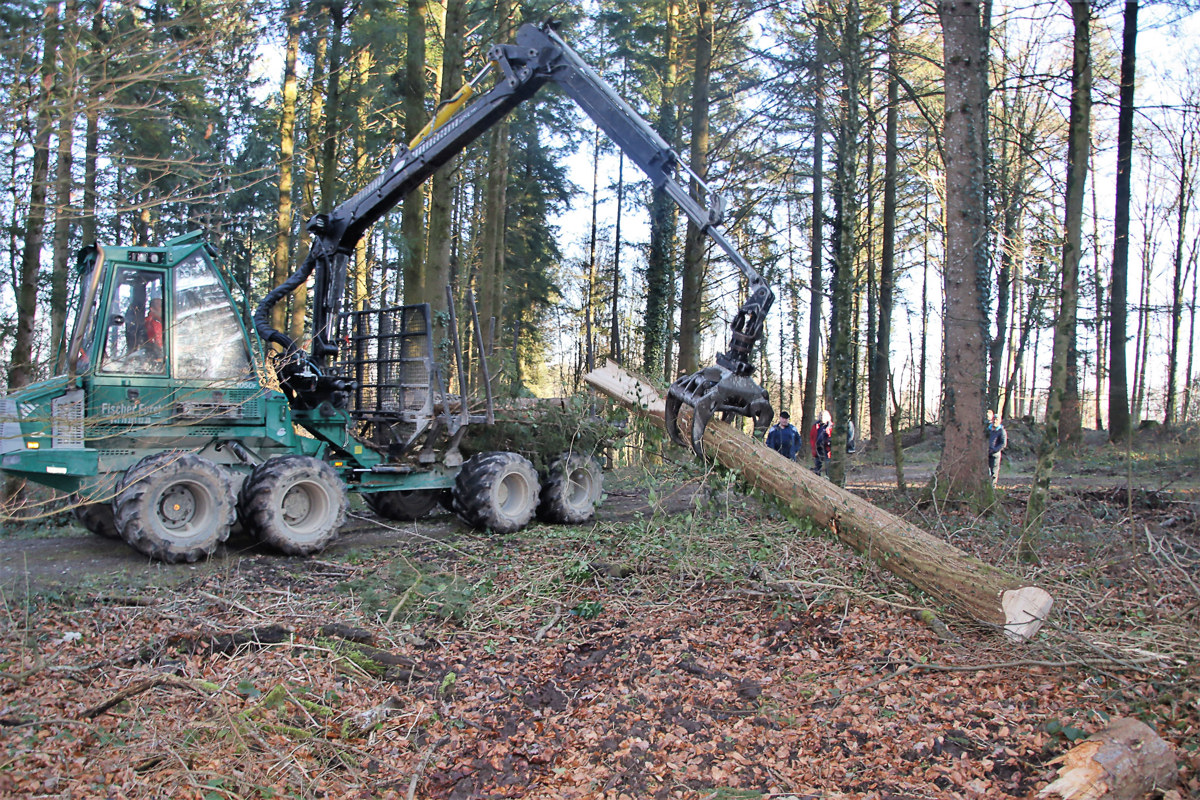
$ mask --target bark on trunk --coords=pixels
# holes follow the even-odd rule
[[[481,323],[484,327],[494,324],[496,332],[501,330],[504,302],[505,224],[506,194],[511,146],[510,135],[510,124],[506,119],[498,122],[492,130],[489,142],[489,158],[486,171],[483,217],[480,235],[477,290]],[[511,3],[506,0],[499,0],[496,5],[499,34],[498,39],[503,41],[511,34],[514,23]],[[494,337],[486,337],[492,344],[487,347],[489,357],[494,353]]]
[[[853,300],[858,291],[857,263],[859,244],[858,227],[859,213],[857,168],[859,157],[859,138],[862,126],[859,116],[860,84],[862,73],[860,42],[860,20],[858,4],[852,2],[846,6],[839,46],[842,87],[836,146],[837,157],[834,192],[836,231],[829,359],[830,394],[826,403],[833,406],[832,456],[828,467],[830,479],[839,486],[844,485],[845,477],[848,424],[853,418],[853,399],[857,383],[854,378],[857,317]]]
[[[460,167],[456,160],[441,167],[433,176],[430,183],[430,197],[428,251],[426,274],[431,305],[437,310],[445,310],[447,306],[443,287],[451,283],[451,267],[454,251],[454,238],[452,233],[454,174]],[[452,0],[446,4],[440,99],[444,104],[458,92],[463,81],[464,59],[462,43],[467,9],[461,0]],[[434,294],[438,295],[436,302],[432,299]]]
[[[1034,477],[1028,500],[1019,550],[1020,555],[1027,560],[1035,557],[1034,546],[1040,530],[1046,506],[1059,438],[1059,430],[1071,367],[1070,363],[1075,337],[1078,296],[1078,274],[1083,204],[1090,140],[1090,97],[1092,74],[1090,54],[1090,5],[1082,0],[1072,0],[1071,5],[1075,31],[1065,210],[1065,237],[1057,322],[1055,328],[1050,388],[1048,392],[1044,430]]]
[[[1138,800],[1154,790],[1163,790],[1175,785],[1177,778],[1176,758],[1172,747],[1143,722],[1132,718],[1117,718],[1105,729],[1091,736],[1058,759],[1063,765],[1056,780],[1040,791],[1038,797],[1059,797],[1065,800]]]
[[[319,27],[315,33],[313,65],[310,82],[308,104],[309,115],[304,156],[303,181],[300,194],[301,222],[294,263],[303,263],[310,247],[310,235],[305,223],[315,215],[317,208],[316,204],[318,149],[321,142],[320,132],[323,122],[323,101],[327,39],[323,21],[318,20]],[[290,338],[298,340],[303,336],[307,313],[307,282],[303,282],[293,293],[288,330]]]
[[[890,358],[891,331],[893,308],[897,197],[898,123],[899,90],[898,71],[900,12],[898,0],[893,0],[890,7],[889,58],[887,87],[888,105],[885,126],[885,153],[882,246],[879,286],[877,338],[875,346],[872,374],[876,379],[871,388],[870,409],[871,440],[878,440],[881,448],[885,437],[888,387],[892,377]]]
[[[816,56],[813,67],[814,101],[811,256],[809,325],[803,396],[801,430],[807,432],[816,421],[817,409],[818,378],[820,369],[820,344],[822,301],[822,276],[824,204],[823,195],[824,160],[824,111],[823,104],[824,82],[824,24],[818,19],[816,34]]]
[[[425,204],[428,188],[421,183],[404,199],[401,224],[403,244],[404,296],[406,305],[427,302],[437,308],[445,305],[444,288],[429,280],[426,272]],[[427,92],[425,77],[426,59],[426,0],[408,0],[405,67],[405,93],[404,106],[406,139],[411,142],[426,124],[425,100]]]
[[[298,85],[296,66],[300,34],[299,26],[300,6],[296,0],[292,0],[286,13],[287,35],[282,92],[280,131],[279,177],[278,187],[279,193],[276,217],[276,235],[272,275],[272,286],[278,286],[286,280],[291,271],[290,249],[293,211],[292,201],[293,179],[293,166]],[[287,303],[278,303],[271,309],[271,326],[278,331],[286,326]]]
[[[646,270],[646,300],[643,333],[644,339],[642,368],[645,373],[670,379],[667,352],[672,320],[668,312],[674,281],[673,255],[675,248],[676,206],[660,186],[652,191],[650,215],[650,238]],[[679,134],[675,95],[677,77],[678,5],[673,1],[667,3],[663,37],[664,73],[656,130],[668,144],[675,146]]]
[[[58,3],[51,2],[46,4],[43,14],[44,38],[40,75],[41,90],[33,137],[33,157],[28,215],[25,226],[22,256],[16,295],[16,331],[8,369],[8,387],[10,391],[26,385],[35,379],[36,372],[33,360],[33,349],[35,338],[39,269],[46,217],[50,141],[53,122],[53,97],[57,56],[58,30]]]
[[[946,445],[929,490],[937,497],[965,501],[975,505],[990,505],[993,498],[986,458],[984,418],[984,395],[986,384],[985,350],[988,338],[986,308],[990,278],[988,251],[986,191],[986,53],[987,34],[980,2],[941,2],[938,11],[943,32],[945,68],[945,154],[946,172],[944,297],[943,333],[944,351],[943,414]]]
[[[1109,312],[1110,317],[1109,360],[1109,424],[1110,442],[1124,442],[1130,431],[1130,404],[1127,373],[1127,320],[1128,264],[1134,101],[1135,60],[1138,4],[1137,0],[1127,0],[1125,4],[1122,52],[1117,152],[1116,203],[1114,225],[1114,243]]]
[[[974,621],[1002,630],[1011,640],[1025,641],[1037,632],[1053,604],[1049,593],[965,554],[951,545],[821,478],[803,465],[786,459],[762,443],[727,425],[715,421],[707,427],[703,438],[706,454],[728,468],[738,471],[751,486],[771,495],[795,512],[831,529],[840,540]],[[653,387],[612,363],[584,377],[590,385],[658,424],[665,425],[663,400]],[[690,428],[690,418],[680,425]]]
[[[55,182],[55,219],[53,231],[53,260],[50,299],[50,347],[59,364],[65,364],[66,352],[64,333],[67,314],[71,248],[71,228],[75,215],[72,199],[74,184],[72,176],[75,120],[77,112],[77,49],[79,37],[79,10],[77,0],[68,0],[66,4],[60,53],[60,68],[61,84],[56,96],[58,120],[58,149]],[[60,371],[56,365],[55,375]]]
[[[689,220],[685,243],[681,296],[678,367],[680,374],[689,374],[699,369],[705,265],[706,236],[696,223]],[[713,43],[713,19],[711,3],[699,0],[697,7],[695,46],[695,67],[693,88],[690,166],[694,174],[702,179],[706,179],[709,144],[709,85]],[[702,203],[706,202],[700,187],[694,184],[691,194]]]

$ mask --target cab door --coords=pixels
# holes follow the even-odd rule
[[[191,437],[237,436],[249,426],[261,425],[263,421],[262,391],[255,373],[246,335],[233,303],[218,272],[204,249],[199,248],[183,259],[170,271],[172,280],[169,350],[172,374],[174,378],[176,424],[186,426]]]
[[[168,360],[169,333],[164,324],[169,298],[166,270],[114,263],[114,272],[105,303],[101,306],[103,317],[95,322],[100,341],[97,366],[90,376],[91,389],[88,393],[88,436],[102,452],[126,449],[133,446],[153,446],[163,426],[168,425],[172,417],[171,375]],[[122,441],[131,438],[136,442]]]

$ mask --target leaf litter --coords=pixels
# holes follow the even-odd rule
[[[718,491],[681,514],[641,513],[586,528],[537,527],[500,539],[466,532],[449,543],[398,535],[404,551],[353,553],[336,560],[291,560],[259,555],[176,588],[111,586],[3,597],[0,631],[0,797],[213,798],[336,797],[357,798],[995,798],[1032,796],[1055,776],[1051,761],[1114,716],[1138,715],[1177,748],[1183,794],[1200,791],[1196,613],[1200,534],[1193,516],[1148,510],[1134,526],[1099,521],[1085,534],[1064,527],[1048,539],[1038,567],[1012,565],[1011,525],[943,512],[937,523],[961,547],[1026,574],[1056,595],[1057,612],[1037,640],[1021,647],[957,619],[827,536],[803,532],[769,507]]]

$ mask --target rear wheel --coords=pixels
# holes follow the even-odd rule
[[[146,457],[128,471],[120,482],[113,506],[114,526],[126,543],[150,557],[170,563],[193,562],[211,555],[228,537],[236,515],[232,492],[225,473],[215,464],[194,454],[179,452],[165,452]]]
[[[112,504],[99,502],[87,503],[77,496],[72,496],[72,513],[77,522],[89,532],[106,538],[120,540],[121,536],[115,524]]]
[[[577,524],[587,522],[594,517],[596,504],[600,501],[603,485],[603,473],[598,463],[592,457],[578,453],[564,453],[552,462],[542,487],[537,512],[539,519],[554,523]]]
[[[438,503],[443,490],[412,490],[408,491],[395,491],[368,493],[362,495],[365,503],[377,514],[386,519],[397,521],[413,521],[429,513]]]
[[[531,463],[519,454],[507,452],[487,452],[477,454],[464,463],[456,479],[454,500],[456,512],[472,526],[503,534],[517,531],[528,524],[537,506],[539,494],[539,486],[537,474]]]
[[[299,455],[287,455],[269,459],[257,467],[243,485],[239,503],[243,523],[256,537],[289,555],[306,555],[321,551],[334,539],[345,520],[347,501],[345,487],[336,472],[326,463],[315,458]]]

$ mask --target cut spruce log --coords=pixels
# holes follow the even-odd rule
[[[741,474],[751,486],[776,498],[792,511],[830,529],[843,542],[970,619],[1002,631],[1013,641],[1025,641],[1037,633],[1053,604],[1049,593],[968,555],[952,545],[820,477],[805,466],[784,458],[760,441],[715,420],[706,429],[703,440],[706,456]],[[594,388],[641,415],[665,425],[664,401],[654,387],[611,362],[585,376],[585,380]],[[690,429],[690,415],[685,413],[678,422],[683,430]]]
[[[1117,718],[1108,726],[1077,745],[1054,761],[1061,764],[1057,778],[1038,793],[1038,798],[1061,798],[1065,800],[1138,800],[1154,790],[1165,790],[1175,785],[1178,777],[1175,754],[1171,746],[1146,724],[1133,718]]]

